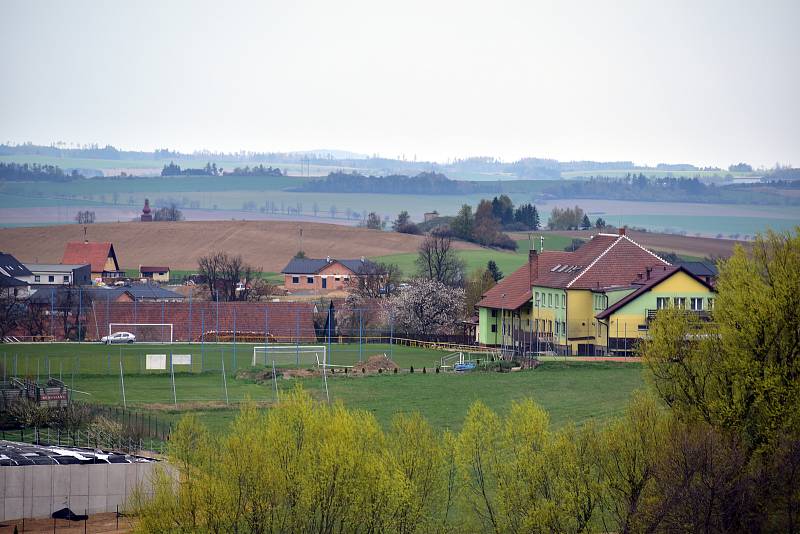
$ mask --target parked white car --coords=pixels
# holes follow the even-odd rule
[[[117,332],[115,333],[101,338],[101,342],[105,344],[122,343],[134,343],[136,339],[134,335],[128,332]]]

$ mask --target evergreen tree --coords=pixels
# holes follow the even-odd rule
[[[589,219],[587,214],[584,214],[581,224],[581,228],[583,229],[587,229],[591,228],[592,225],[590,219]]]
[[[456,216],[450,224],[450,229],[454,236],[460,239],[469,240],[473,239],[473,227],[475,222],[471,206],[464,203]]]
[[[487,264],[487,269],[491,275],[495,282],[497,282],[503,278],[503,273],[499,269],[495,261],[490,259]]]

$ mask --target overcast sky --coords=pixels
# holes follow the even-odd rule
[[[561,159],[632,160],[638,163],[679,162],[724,166],[741,160],[770,167],[776,162],[800,164],[800,0],[752,1],[467,2],[347,0],[222,2],[172,1],[100,2],[1,0],[0,11],[0,142],[93,142],[150,151],[154,148],[279,151],[332,148],[386,156],[443,160],[448,158],[487,155],[509,160],[529,155]]]

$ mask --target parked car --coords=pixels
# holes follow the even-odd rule
[[[117,332],[115,333],[101,338],[101,342],[105,344],[122,343],[135,343],[136,336],[128,332]]]

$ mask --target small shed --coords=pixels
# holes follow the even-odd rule
[[[167,266],[140,266],[139,271],[140,277],[150,279],[157,282],[169,282],[170,278],[170,268]]]

